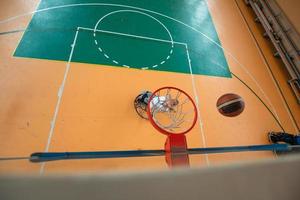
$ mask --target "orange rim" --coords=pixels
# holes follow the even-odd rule
[[[168,87],[164,87],[160,88],[153,92],[153,93],[150,97],[149,102],[147,106],[147,110],[148,118],[151,123],[155,129],[156,129],[161,133],[167,135],[171,135],[175,134],[178,135],[182,134],[182,135],[187,133],[191,130],[192,130],[195,125],[196,124],[198,115],[197,108],[193,100],[190,95],[189,95],[184,91],[180,89],[175,87],[167,86]],[[182,93],[189,99],[193,106],[194,111],[195,113],[193,121],[190,127],[186,130],[178,133],[174,133],[162,128],[157,124],[156,123],[151,112],[150,103],[154,97],[155,97],[158,92],[166,89],[173,89],[178,91]]]

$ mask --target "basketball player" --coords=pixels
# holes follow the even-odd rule
[[[170,95],[166,95],[168,96],[157,96],[153,97],[153,98],[150,104],[150,107],[152,111],[152,113],[157,112],[164,112],[175,111],[174,108],[178,105],[179,101],[176,99],[172,99]]]
[[[152,94],[152,92],[148,91],[144,91],[140,93],[136,99],[139,104],[144,108],[146,109],[146,108],[148,104],[148,102]]]
[[[270,132],[269,134],[268,132],[268,137],[270,142],[275,143],[282,142],[287,143],[293,145],[300,145],[300,134],[296,135],[291,134],[283,132]]]
[[[176,99],[172,99],[170,95],[165,95],[167,96],[154,96],[151,102],[150,107],[152,109],[156,111],[163,112],[165,112],[174,111],[174,107],[178,105],[179,103],[180,102]],[[137,102],[144,108],[146,108],[149,102],[149,100],[152,94],[152,92],[148,91],[143,91],[137,98]]]

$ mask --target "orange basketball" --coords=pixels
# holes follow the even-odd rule
[[[219,112],[223,115],[229,117],[233,117],[237,116],[243,112],[245,105],[244,100],[239,95],[231,93],[229,93],[221,96],[218,100],[216,105]]]

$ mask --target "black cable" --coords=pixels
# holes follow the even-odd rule
[[[282,130],[283,131],[285,132],[285,130],[279,121],[271,110],[266,104],[258,95],[255,91],[240,78],[237,75],[230,71],[231,74],[236,78],[245,86],[255,95],[264,106],[269,112],[275,120]],[[47,31],[51,30],[53,31],[62,30],[64,29],[56,28],[50,28],[46,29],[31,29],[26,30],[27,31]],[[279,88],[284,100],[285,100],[286,105],[287,105],[290,112],[295,122],[294,116],[293,116],[289,107],[287,103],[285,98],[284,97],[280,88],[278,85],[278,83],[273,74],[274,73],[271,73],[278,87]],[[25,31],[25,30],[13,30],[15,31],[3,32],[3,34],[5,34],[14,33],[22,31]],[[191,51],[197,54],[201,55],[202,54],[196,51],[193,50]],[[270,67],[267,62],[266,62],[269,69],[270,69]],[[299,131],[299,127],[297,125],[297,123],[295,123],[298,129]],[[68,30],[74,30],[72,29],[65,29]],[[240,9],[238,5],[236,6]],[[255,38],[256,44],[257,42]],[[261,51],[260,47],[259,50]],[[263,58],[265,59],[264,55]],[[242,16],[244,17],[243,14]],[[249,26],[248,23],[247,25]],[[253,34],[252,31],[251,33]],[[271,69],[270,71],[272,72]],[[0,34],[1,36],[1,32]]]
[[[0,161],[4,161],[17,160],[27,160],[31,158],[27,156],[28,157],[0,157]]]
[[[255,95],[268,111],[272,116],[278,125],[282,130],[284,133],[285,131],[285,130],[282,125],[271,110],[267,105],[259,96],[250,86],[235,74],[233,72],[229,71],[233,77],[234,76],[236,78],[246,87]],[[201,55],[203,55],[197,51],[193,50],[194,49],[190,49],[188,50],[196,54]],[[219,67],[223,69],[225,69],[225,66],[224,68],[220,66],[216,65]]]
[[[17,29],[19,30],[14,30],[2,32],[0,32],[0,35],[4,35],[16,33],[20,32],[24,32],[26,30],[22,29]]]
[[[74,28],[32,28],[30,29],[20,29],[12,30],[1,32],[0,33],[0,37],[1,35],[5,35],[12,34],[22,32],[50,32],[67,31],[75,31],[78,29]]]
[[[291,116],[297,129],[298,129],[298,132],[300,132],[300,129],[294,116],[288,103],[278,82],[272,70],[271,69],[270,65],[267,60],[256,38],[253,32],[250,27],[249,23],[247,22],[246,18],[242,12],[240,7],[236,0],[235,1],[236,5],[240,12],[247,26],[249,31],[253,38],[259,50],[259,51],[263,58],[274,80],[277,87],[278,88],[281,95],[284,101],[285,105],[286,105]]]
[[[285,130],[279,121],[274,114],[266,104],[258,95],[253,89],[242,80],[236,75],[232,72],[229,72],[236,78],[245,86],[254,94],[265,107],[269,112],[275,120],[282,130],[284,133],[285,131]]]

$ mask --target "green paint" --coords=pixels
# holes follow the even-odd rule
[[[141,13],[129,11],[121,11],[123,12],[114,13],[103,19],[97,28],[101,30],[146,37],[147,38],[139,38],[116,34],[97,32],[96,37],[93,36],[93,31],[87,30],[79,30],[72,61],[85,63],[102,64],[108,66],[120,66],[127,65],[134,68],[140,68],[147,67],[152,70],[169,71],[183,73],[190,73],[188,59],[185,45],[175,43],[172,49],[172,42],[166,42],[149,39],[153,38],[170,41],[170,36],[160,22],[166,26],[175,42],[186,43],[189,51],[193,73],[214,76],[231,77],[225,57],[222,49],[208,40],[200,34],[179,23],[159,15],[145,11]],[[13,56],[68,61],[72,44],[78,26],[93,29],[100,18],[111,12],[119,10],[134,10],[130,8],[111,6],[101,6],[92,5],[88,6],[77,6],[50,10],[36,13],[33,17],[22,39]],[[107,1],[95,0],[89,0],[89,3],[105,3],[126,5],[133,6],[154,11],[169,16],[185,23],[201,31],[218,43],[220,43],[205,1],[201,0],[192,1],[186,0],[164,0],[160,1],[146,0],[133,1],[131,0],[111,0]],[[42,0],[38,9],[40,9],[63,5],[79,3],[87,3],[87,1],[77,0],[46,1]],[[98,45],[94,44],[96,38]]]
[[[76,44],[73,56],[72,61],[81,62],[89,57],[89,63],[93,63],[95,64],[102,63],[110,65],[115,65],[117,66],[128,65],[133,68],[149,67],[149,69],[158,69],[163,71],[180,72],[190,73],[188,58],[185,45],[179,44],[174,44],[173,52],[168,60],[165,59],[169,54],[169,49],[171,49],[171,44],[145,39],[142,43],[139,39],[128,37],[122,37],[104,33],[98,33],[97,35],[101,40],[101,46],[108,56],[109,55],[111,56],[107,59],[96,47],[96,50],[90,51],[90,49],[95,49],[95,45],[94,40],[90,40],[90,38],[93,38],[93,31],[85,30],[80,29],[78,35]],[[112,59],[118,61],[119,65],[112,62]],[[157,49],[155,53],[151,52],[153,49]],[[121,47],[127,46],[126,51]],[[114,41],[114,45],[110,45],[111,41]],[[165,60],[167,61],[163,64],[159,64]],[[115,54],[114,52],[120,52],[119,54]],[[137,52],[136,48],[141,49]],[[156,65],[158,67],[150,67]]]

